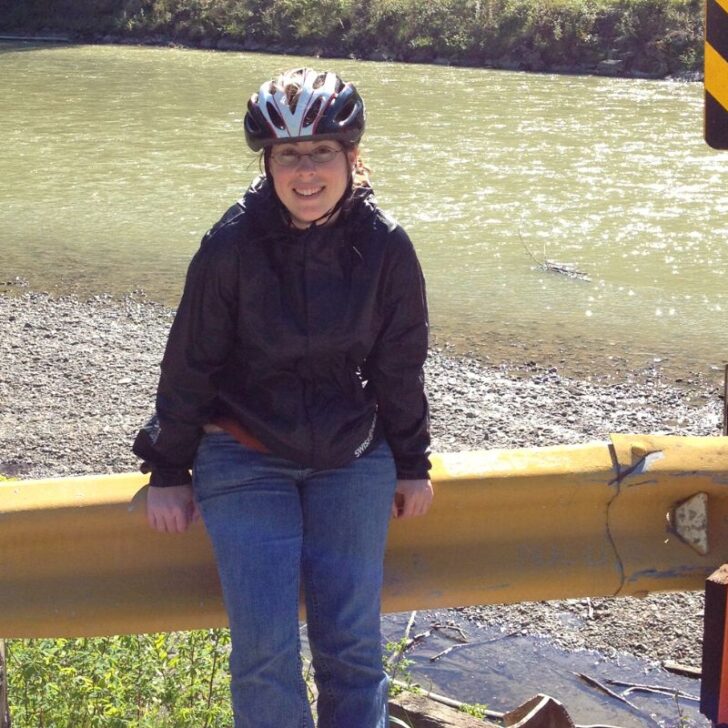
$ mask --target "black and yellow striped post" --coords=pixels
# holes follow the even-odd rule
[[[705,122],[704,131],[706,143],[715,149],[728,149],[728,0],[706,0],[705,39],[705,66],[704,70],[705,86]]]

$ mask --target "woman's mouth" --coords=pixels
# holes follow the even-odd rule
[[[303,197],[309,198],[322,192],[324,188],[323,186],[312,188],[294,188],[293,190],[296,195]]]

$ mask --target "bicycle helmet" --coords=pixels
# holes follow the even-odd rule
[[[301,68],[288,72],[273,80],[263,84],[258,93],[252,95],[248,103],[244,123],[247,145],[256,152],[275,143],[316,139],[332,139],[355,144],[360,141],[365,127],[365,112],[364,103],[353,84],[343,82],[339,76],[332,72],[318,72],[309,68]]]

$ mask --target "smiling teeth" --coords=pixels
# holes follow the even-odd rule
[[[321,191],[322,187],[314,190],[296,190],[297,193],[303,196],[311,196]]]

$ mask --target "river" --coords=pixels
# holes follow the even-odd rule
[[[587,373],[622,366],[643,367],[658,362],[682,371],[718,368],[728,359],[728,285],[728,154],[709,149],[702,140],[702,86],[696,84],[308,58],[153,47],[51,45],[7,42],[0,44],[0,82],[5,106],[0,122],[0,279],[25,279],[31,289],[87,295],[143,290],[149,299],[175,305],[187,265],[203,233],[242,192],[258,168],[240,128],[247,96],[278,69],[304,64],[333,68],[356,83],[367,103],[368,125],[364,148],[380,203],[404,225],[415,242],[427,276],[434,338],[493,361],[531,358]],[[543,269],[545,260],[573,265],[581,277]]]

